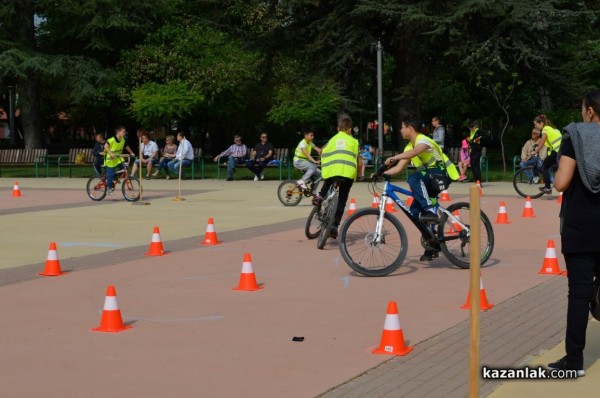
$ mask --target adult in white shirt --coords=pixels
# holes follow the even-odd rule
[[[192,164],[194,157],[193,149],[191,143],[187,140],[184,132],[178,132],[177,137],[179,144],[176,155],[174,159],[168,163],[168,167],[166,170],[167,176],[171,177],[169,171],[173,171],[175,174],[179,174],[179,168],[183,165],[184,167],[189,166]],[[184,174],[182,168],[181,173],[182,179]]]
[[[142,159],[136,159],[132,168],[131,176],[135,175],[139,165],[141,164],[146,166],[146,180],[149,180],[150,178],[152,168],[158,161],[158,154],[159,152],[157,144],[151,140],[148,133],[143,133],[141,137],[142,139]]]

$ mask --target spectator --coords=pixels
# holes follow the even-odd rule
[[[600,156],[600,91],[587,93],[582,103],[581,111],[583,123],[572,123],[563,129],[565,133],[560,149],[559,166],[554,182],[556,190],[564,193],[560,214],[561,245],[567,268],[568,286],[568,300],[565,344],[566,356],[553,363],[547,364],[550,369],[575,370],[580,378],[585,375],[583,353],[586,342],[586,332],[590,310],[590,304],[595,297],[594,276],[600,279],[600,239],[596,227],[600,222],[600,169],[597,162]]]
[[[158,156],[158,147],[156,143],[151,140],[148,133],[144,132],[141,137],[142,143],[142,159],[136,159],[132,168],[131,175],[134,176],[140,163],[146,166],[146,180],[150,179],[151,172],[153,165],[159,161]]]
[[[367,164],[372,164],[372,161],[371,146],[367,145],[361,145],[359,149],[359,156],[361,157],[362,163],[358,179],[358,181],[364,181],[365,179],[365,168]]]
[[[242,144],[242,140],[240,135],[234,135],[234,143],[228,148],[216,157],[213,159],[217,163],[219,159],[224,156],[228,156],[227,169],[227,181],[233,181],[233,173],[237,165],[241,165],[245,163],[245,160],[247,156],[247,150],[246,146]]]
[[[474,181],[479,181],[481,187],[481,176],[480,161],[482,154],[482,147],[481,143],[482,135],[479,129],[479,125],[478,121],[471,121],[469,124],[470,135],[467,139],[470,149],[470,163]]]
[[[106,142],[104,138],[104,133],[95,133],[95,144],[93,148],[93,152],[94,158],[93,166],[96,176],[102,176],[102,167],[104,163],[104,146]]]
[[[305,171],[301,179],[296,182],[302,189],[306,189],[306,184],[309,180],[313,181],[312,189],[313,191],[313,196],[316,194],[317,182],[321,177],[321,173],[318,167],[319,161],[314,159],[311,154],[313,148],[317,153],[321,154],[321,149],[315,146],[313,142],[314,138],[314,134],[311,130],[304,133],[304,138],[298,145],[295,151],[293,162],[294,167],[301,171]]]
[[[193,148],[191,144],[186,138],[185,132],[181,131],[177,133],[177,139],[179,143],[175,158],[167,164],[168,168],[166,170],[168,178],[169,176],[170,178],[169,171],[173,171],[175,174],[179,174],[181,166],[186,167],[191,165],[194,159],[194,155]],[[184,173],[182,168],[181,171],[181,177],[183,180]]]
[[[460,152],[459,156],[460,156],[458,164],[460,175],[458,179],[459,182],[467,182],[466,171],[470,164],[470,156],[469,145],[466,138],[462,140]]]
[[[526,142],[523,147],[521,153],[521,158],[520,167],[523,168],[529,166],[540,166],[538,163],[540,158],[543,160],[546,156],[546,149],[544,145],[536,157],[534,154],[538,147],[539,143],[540,136],[540,132],[537,128],[533,128],[531,132],[531,139]],[[526,174],[528,180],[534,179],[533,183],[537,183],[539,179],[537,176],[534,177],[531,171],[527,169]]]
[[[164,169],[167,175],[166,179],[170,179],[170,175],[168,167],[168,163],[175,158],[178,146],[175,142],[175,138],[173,135],[169,135],[165,138],[166,142],[164,149],[163,147],[162,157],[159,162],[157,169],[152,175],[156,178],[162,169]]]
[[[251,152],[250,158],[247,162],[246,167],[255,174],[254,181],[256,181],[264,179],[263,171],[266,166],[270,160],[272,160],[274,153],[273,145],[269,142],[267,142],[268,136],[264,131],[260,137],[260,142],[256,144],[254,148]]]
[[[445,136],[446,132],[444,127],[441,123],[440,118],[439,116],[434,116],[432,119],[432,125],[434,129],[432,137],[433,139],[443,151],[444,150]]]

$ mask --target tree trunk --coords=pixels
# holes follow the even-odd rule
[[[40,110],[39,83],[39,79],[34,75],[29,78],[20,82],[18,86],[19,99],[22,115],[22,126],[24,138],[25,149],[35,149],[44,147],[44,142],[41,129]]]
[[[505,115],[506,119],[500,135],[500,139],[501,149],[502,154],[503,168],[504,172],[508,171],[507,170],[507,167],[505,153],[504,139],[504,135],[508,127],[510,120],[509,114],[507,110],[504,108],[502,109]]]

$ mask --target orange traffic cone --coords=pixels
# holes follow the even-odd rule
[[[410,195],[406,201],[407,208],[408,206],[409,208],[412,204],[414,200],[414,197],[411,196]]]
[[[400,323],[396,301],[390,301],[388,304],[387,311],[381,339],[379,347],[370,352],[377,354],[398,355],[402,356],[407,354],[414,348],[406,346],[404,339],[403,332]]]
[[[214,222],[212,217],[208,219],[208,223],[205,235],[204,241],[199,244],[204,245],[217,245],[223,243],[219,241],[218,240],[217,235],[214,226]]]
[[[451,220],[451,225],[450,229],[446,235],[454,235],[462,231],[462,228],[460,224],[453,220]],[[459,210],[456,210],[452,213],[454,217],[456,217],[461,222]]]
[[[355,200],[354,198],[351,198],[350,204],[347,215],[350,216],[355,213],[356,213],[357,210]]]
[[[448,190],[443,190],[441,193],[441,195],[439,201],[442,202],[447,201],[451,201],[450,194],[449,196]]]
[[[563,193],[564,192],[560,192],[557,199],[557,203],[561,204],[562,203]]]
[[[546,251],[542,267],[538,274],[564,275],[566,275],[566,271],[560,271],[556,253],[554,241],[552,240],[548,240],[547,245]]]
[[[50,244],[44,271],[37,274],[43,276],[59,276],[65,274],[61,269],[60,264],[57,253],[57,250],[55,242],[51,242]]]
[[[483,190],[481,186],[480,180],[477,180],[476,185],[477,185],[479,189],[480,197],[483,197],[484,195]]]
[[[150,246],[149,251],[144,255],[151,256],[162,256],[167,254],[169,253],[163,250],[163,245],[160,236],[159,228],[160,227],[156,226],[154,228]]]
[[[505,202],[501,200],[499,211],[497,217],[496,224],[507,224],[511,222],[508,219]]]
[[[124,325],[122,319],[116,296],[116,291],[114,286],[108,286],[100,325],[101,326],[91,329],[91,331],[100,332],[116,333],[128,329],[133,327]]]
[[[392,213],[396,212],[395,207],[394,201],[390,198],[392,197],[387,197],[386,203],[385,206],[385,211],[391,213]]]
[[[480,308],[483,312],[484,311],[491,309],[494,305],[488,302],[485,289],[483,285],[482,277],[480,275]],[[459,307],[462,309],[470,309],[470,291],[469,291],[466,302],[463,306]]]
[[[526,199],[525,206],[521,217],[530,218],[531,218],[535,217],[532,206],[531,199],[529,196]]]
[[[379,206],[380,200],[378,195],[376,191],[374,194],[373,201],[371,207],[374,208],[378,208]]]
[[[232,289],[234,290],[253,291],[263,289],[263,286],[259,286],[257,283],[253,268],[251,257],[250,253],[245,253],[238,287]]]
[[[12,197],[22,197],[20,189],[19,184],[18,182],[14,182],[13,190],[12,193]]]

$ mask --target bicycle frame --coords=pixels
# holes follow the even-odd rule
[[[388,197],[390,197],[400,208],[409,219],[427,240],[446,241],[457,239],[457,237],[445,237],[444,239],[440,240],[435,236],[433,228],[420,222],[410,211],[409,207],[397,196],[395,191],[410,197],[414,197],[411,191],[395,185],[388,181],[386,181],[384,185],[383,192],[379,205],[380,216],[377,221],[376,230],[376,236],[375,240],[378,244],[381,242],[383,223],[385,211],[385,205]],[[445,214],[455,223],[466,231],[467,236],[470,236],[470,228],[439,204],[439,201],[436,200],[435,211],[440,211]]]

